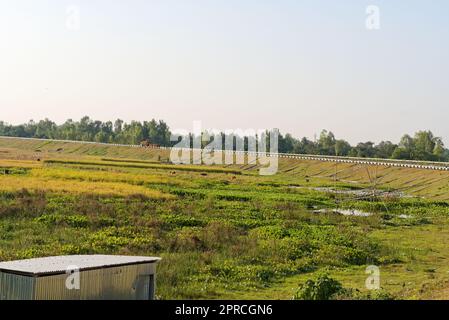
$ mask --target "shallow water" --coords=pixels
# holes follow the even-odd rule
[[[315,210],[314,213],[321,214],[331,213],[338,214],[346,216],[353,216],[364,217],[368,217],[373,215],[373,213],[365,212],[359,210],[353,209],[334,209],[330,210],[326,209],[322,209],[318,210]]]
[[[392,197],[407,198],[412,197],[400,191],[388,191],[377,189],[365,189],[343,190],[337,189],[330,187],[316,187],[294,186],[290,186],[290,188],[301,189],[307,189],[321,192],[325,192],[337,194],[347,195],[351,195],[358,198],[373,197]]]
[[[354,209],[318,209],[313,211],[314,213],[319,214],[328,214],[330,213],[337,214],[345,216],[350,216],[367,217],[371,216],[375,213],[365,212],[360,210]],[[410,219],[413,217],[411,216],[406,214],[402,214],[397,216],[398,218],[403,219]]]

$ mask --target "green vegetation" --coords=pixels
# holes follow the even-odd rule
[[[390,141],[383,141],[376,145],[372,142],[363,142],[359,143],[355,146],[351,146],[346,140],[337,140],[332,132],[323,130],[320,135],[319,139],[315,142],[311,141],[306,138],[300,140],[296,139],[289,134],[284,136],[280,135],[279,148],[280,152],[304,154],[315,154],[337,156],[349,156],[354,157],[377,158],[411,160],[434,161],[449,161],[449,150],[445,148],[442,139],[434,136],[432,132],[428,131],[418,131],[413,138],[407,134],[403,136],[399,144],[395,144]]]
[[[329,300],[344,290],[340,282],[336,280],[331,278],[326,274],[322,274],[318,276],[316,280],[309,279],[305,283],[301,285],[294,297],[295,300]]]
[[[166,158],[165,151],[145,150],[135,148],[88,146],[66,143],[51,143],[44,145],[41,141],[0,140],[0,194],[0,261],[63,254],[123,254],[161,256],[163,260],[158,267],[158,296],[162,299],[253,298],[292,299],[359,299],[446,298],[449,285],[449,251],[446,247],[449,235],[448,173],[411,169],[372,167],[285,159],[281,161],[279,174],[269,177],[256,175],[257,167],[244,165],[225,168],[217,166],[177,166],[155,161]],[[380,267],[382,291],[368,292],[365,287],[367,265],[376,265]],[[335,214],[334,210],[358,210],[372,214],[368,216]]]
[[[86,141],[91,141],[107,143],[136,144],[140,144],[142,140],[147,139],[156,144],[170,146],[170,133],[169,128],[164,121],[158,121],[154,120],[141,122],[133,121],[128,124],[118,118],[114,123],[110,121],[105,122],[92,120],[87,116],[78,121],[68,120],[63,124],[59,126],[51,120],[47,119],[37,122],[31,121],[26,124],[20,125],[8,125],[0,120],[0,136],[26,137]]]
[[[337,280],[330,277],[327,273],[324,272],[317,275],[316,279],[309,279],[304,283],[299,286],[298,290],[293,297],[294,300],[393,300],[394,296],[382,289],[378,289],[365,292],[361,292],[360,290],[351,288],[344,288],[342,284]]]

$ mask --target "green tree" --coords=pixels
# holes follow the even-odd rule
[[[57,127],[55,123],[46,118],[45,120],[42,120],[36,125],[36,129],[35,134],[37,138],[41,138],[50,139],[57,137],[56,136]],[[24,135],[19,135],[22,136]]]
[[[375,156],[379,158],[384,158],[386,159],[391,158],[394,152],[397,147],[397,145],[389,141],[383,141],[376,145],[375,148]]]
[[[414,159],[415,148],[415,144],[414,139],[409,135],[407,134],[402,137],[398,146],[394,151],[392,157],[394,159]]]
[[[440,161],[448,161],[446,151],[444,147],[444,144],[441,138],[435,138],[435,146],[433,152],[433,153],[435,160]]]
[[[297,145],[297,140],[294,138],[293,138],[291,134],[287,133],[284,138],[283,134],[279,134],[278,146],[279,152],[284,153],[293,153],[295,148],[296,143]]]
[[[318,153],[316,144],[312,141],[304,137],[295,145],[294,149],[294,153],[301,154],[314,154]]]
[[[351,146],[347,141],[343,140],[337,140],[335,143],[335,155],[340,156],[348,156],[351,150]]]
[[[322,130],[318,143],[319,153],[323,155],[335,155],[335,147],[336,141],[335,137],[333,133],[326,130]]]
[[[357,144],[356,148],[355,148],[357,152],[357,157],[364,157],[371,158],[375,156],[376,151],[374,147],[374,143],[372,142],[364,142],[366,143],[361,143]]]
[[[414,147],[413,158],[419,160],[434,160],[434,151],[436,144],[436,139],[431,131],[420,131],[415,134],[413,141],[414,141]]]

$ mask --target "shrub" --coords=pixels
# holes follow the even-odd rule
[[[262,239],[282,239],[288,236],[289,235],[288,230],[285,229],[280,226],[265,226],[253,230],[252,229],[251,234]]]
[[[160,216],[161,220],[171,228],[184,227],[190,227],[203,226],[205,223],[201,220],[196,219],[192,217],[180,215],[165,214]]]
[[[96,232],[90,235],[89,240],[91,248],[96,252],[115,252],[120,249],[141,250],[147,249],[152,250],[158,249],[159,244],[152,236],[143,230],[139,230],[133,227],[107,227]]]
[[[70,226],[76,228],[83,228],[88,226],[89,224],[89,222],[86,216],[78,215],[70,215],[72,216],[68,216],[65,218],[65,222]]]
[[[89,254],[90,252],[89,248],[85,246],[82,246],[70,244],[66,244],[61,247],[61,253],[65,255],[74,255],[85,254]]]
[[[36,222],[39,222],[49,226],[51,225],[55,225],[60,219],[60,215],[52,214],[44,214],[36,218],[35,219]]]
[[[301,284],[293,299],[296,300],[327,300],[331,299],[334,295],[338,294],[343,288],[341,283],[334,279],[329,277],[326,273],[321,274],[314,280],[308,279],[302,286]]]

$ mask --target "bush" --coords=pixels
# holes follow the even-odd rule
[[[86,216],[78,215],[70,215],[72,216],[67,216],[65,219],[66,224],[72,227],[77,228],[84,228],[88,226],[89,224],[88,218]]]
[[[161,220],[170,228],[189,227],[203,226],[206,224],[203,221],[189,216],[179,215],[178,215],[165,214],[161,215]]]
[[[321,273],[315,280],[309,279],[302,286],[301,284],[293,299],[296,300],[367,300],[395,300],[395,296],[382,289],[365,292],[361,292],[360,290],[351,288],[344,288],[340,282],[330,277],[325,273]]]
[[[330,277],[326,273],[321,274],[314,280],[308,279],[302,286],[301,284],[293,299],[296,300],[329,300],[335,295],[342,291],[343,288],[340,282]]]

